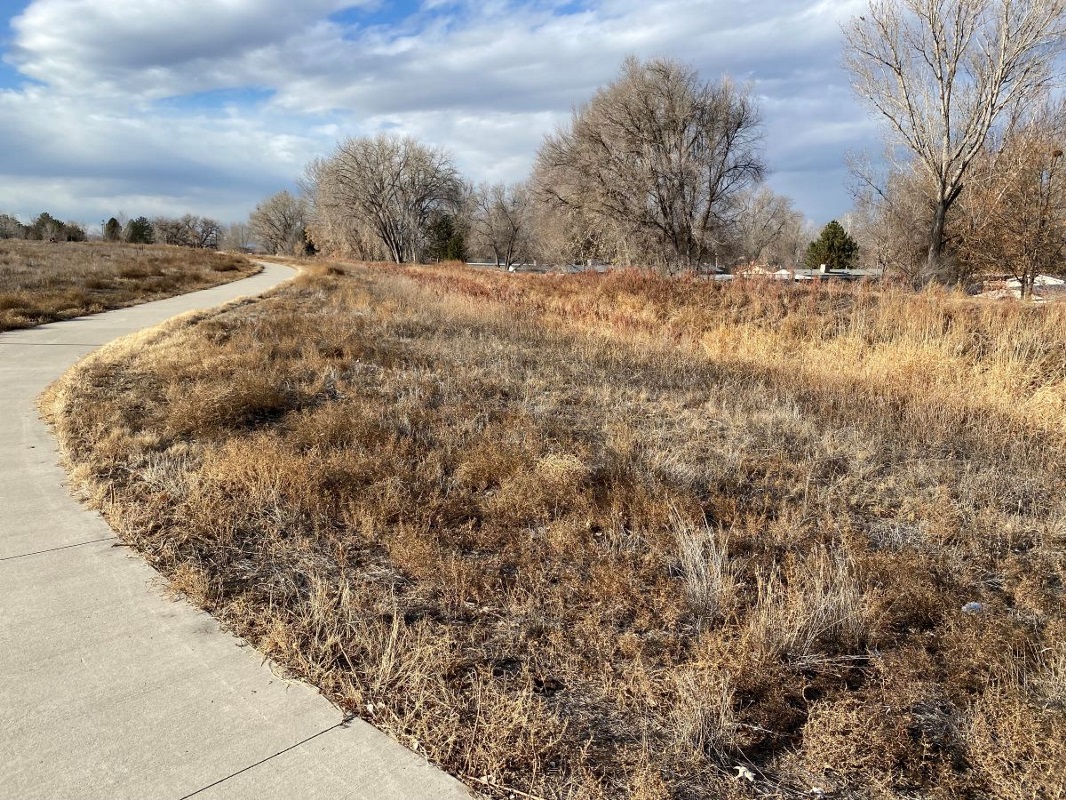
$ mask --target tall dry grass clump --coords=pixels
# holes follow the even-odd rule
[[[860,798],[1060,796],[1066,721],[1063,698],[1066,343],[1064,307],[983,306],[950,294],[670,280],[640,273],[569,277],[503,275],[459,269],[348,266],[303,276],[265,299],[191,318],[104,351],[70,373],[45,401],[80,483],[117,529],[181,590],[297,675],[492,796],[685,798],[830,796]]]
[[[176,247],[93,242],[65,243],[0,239],[0,331],[22,328],[141,303],[213,286],[253,274],[259,268],[241,256],[207,250]]]

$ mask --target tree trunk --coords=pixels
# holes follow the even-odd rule
[[[927,283],[941,276],[943,265],[943,256],[945,241],[945,228],[948,203],[946,199],[940,201],[936,207],[930,234],[930,238],[925,275],[923,276],[923,283]]]

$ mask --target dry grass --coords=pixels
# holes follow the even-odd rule
[[[259,269],[241,256],[187,248],[101,243],[57,243],[0,239],[0,331],[22,328],[128,306],[213,286],[253,274]]]
[[[546,798],[692,798],[801,797],[818,788],[838,798],[1062,797],[1066,779],[1064,549],[1066,536],[1066,307],[981,306],[951,295],[760,284],[722,286],[629,273],[600,276],[516,276],[460,269],[352,267],[348,275],[306,274],[266,299],[192,319],[105,350],[70,373],[45,400],[78,479],[116,528],[192,599],[337,701],[494,796],[514,790]]]

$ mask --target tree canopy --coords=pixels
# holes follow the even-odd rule
[[[145,216],[141,216],[129,221],[126,225],[124,236],[125,240],[130,243],[151,244],[154,240],[154,233],[152,224]]]
[[[619,253],[631,263],[660,263],[668,267],[691,268],[712,260],[719,240],[725,235],[735,209],[734,199],[761,179],[764,171],[760,142],[760,117],[752,96],[729,80],[703,82],[692,68],[670,59],[641,60],[628,58],[617,80],[598,91],[589,103],[575,111],[569,126],[546,138],[537,155],[534,182],[539,197],[562,214],[571,216],[584,236],[599,239],[603,248]]]
[[[298,255],[303,254],[307,244],[306,229],[308,218],[308,208],[306,200],[287,191],[281,191],[261,202],[252,213],[249,220],[250,232],[263,248],[273,254]]]
[[[119,241],[122,237],[122,227],[116,217],[110,217],[105,224],[103,232],[103,237],[105,241],[114,242]]]
[[[819,237],[808,245],[804,261],[808,268],[815,269],[824,264],[829,269],[847,269],[854,265],[858,255],[858,245],[838,221],[832,220],[823,228]]]
[[[304,184],[312,200],[312,222],[309,231],[314,244],[331,250],[362,254],[377,251],[396,263],[421,261],[427,254],[433,222],[443,213],[455,212],[459,207],[462,191],[460,178],[448,152],[407,137],[380,134],[374,137],[350,138],[339,143],[331,157],[311,163]]]
[[[1013,119],[1040,100],[1051,81],[1054,63],[1066,43],[1066,0],[871,0],[868,9],[845,27],[845,60],[856,94],[885,124],[889,143],[909,155],[929,189],[933,205],[928,234],[925,279],[939,278],[943,269],[947,216],[963,189],[964,181],[994,126],[1008,116]]]

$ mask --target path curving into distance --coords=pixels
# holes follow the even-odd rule
[[[69,496],[56,445],[35,406],[38,394],[78,359],[107,342],[180,314],[264,291],[293,276],[291,269],[266,263],[261,274],[231,284],[157,302],[30,329],[0,333],[0,798],[169,800],[235,798],[467,798],[470,792],[458,782],[359,719],[345,725],[340,712],[312,688],[276,677],[258,653],[218,627],[211,616],[165,595],[160,577],[135,553],[121,546],[103,519]]]

